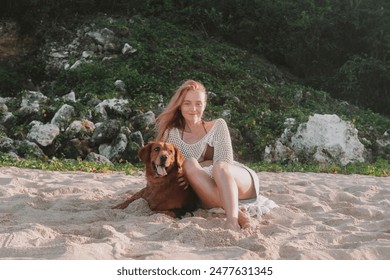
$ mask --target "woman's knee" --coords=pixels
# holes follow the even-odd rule
[[[221,161],[218,161],[218,162],[214,164],[213,169],[213,176],[214,178],[218,176],[218,175],[229,176],[227,175],[231,174],[231,166],[229,163]]]
[[[199,164],[197,160],[194,158],[189,158],[185,160],[183,164],[184,173],[187,174],[193,174],[195,170],[197,170],[199,168]]]

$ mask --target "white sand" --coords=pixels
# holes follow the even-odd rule
[[[152,214],[144,200],[138,200],[124,210],[113,210],[109,208],[123,200],[126,194],[134,193],[145,186],[145,180],[142,174],[138,176],[128,176],[123,173],[99,174],[76,172],[52,172],[9,167],[0,169],[0,259],[188,259],[376,259],[390,259],[390,177],[383,178],[366,176],[304,173],[258,173],[261,184],[261,193],[277,203],[279,207],[264,215],[261,221],[254,220],[255,228],[236,232],[224,229],[224,217],[201,210],[196,211],[194,217],[174,219],[161,214]]]

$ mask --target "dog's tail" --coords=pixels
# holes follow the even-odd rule
[[[136,193],[130,197],[128,198],[123,202],[111,208],[112,209],[125,209],[129,204],[138,199],[142,197],[144,188],[142,190]]]

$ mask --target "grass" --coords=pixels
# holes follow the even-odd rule
[[[310,164],[303,164],[297,163],[285,165],[279,164],[264,163],[248,164],[257,172],[265,171],[268,172],[307,172],[318,173],[341,174],[347,175],[354,174],[367,175],[371,176],[384,177],[390,177],[390,165],[388,161],[384,160],[379,160],[374,163],[350,163],[344,166],[337,165],[333,164],[328,165]]]
[[[30,159],[26,159],[16,160],[9,157],[6,154],[0,153],[0,167],[15,167],[27,169],[37,169],[45,171],[77,171],[93,173],[102,173],[123,172],[128,175],[133,175],[137,173],[142,167],[141,165],[133,164],[126,162],[112,164],[93,162],[80,160],[74,160],[53,158],[49,160]]]
[[[37,169],[45,171],[77,171],[93,173],[102,173],[123,172],[128,175],[133,175],[140,171],[144,168],[142,164],[133,164],[126,162],[112,164],[92,162],[77,160],[58,159],[54,158],[46,161],[35,159],[29,159],[15,160],[0,152],[0,167],[15,167],[29,169]],[[332,165],[300,164],[298,163],[285,165],[272,163],[253,163],[247,164],[257,172],[273,172],[277,173],[284,172],[308,172],[319,173],[342,174],[348,175],[351,174],[356,174],[383,177],[390,177],[390,165],[388,161],[383,160],[379,160],[373,164],[365,163],[351,163],[345,166]]]

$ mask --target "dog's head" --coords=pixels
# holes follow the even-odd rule
[[[172,170],[176,168],[177,170],[181,168],[184,161],[184,157],[180,151],[175,145],[163,142],[150,142],[140,150],[138,155],[142,162],[146,165],[147,169],[150,168],[152,169],[157,177],[162,177],[168,175]]]

